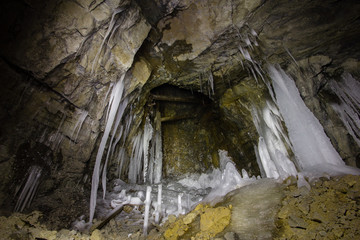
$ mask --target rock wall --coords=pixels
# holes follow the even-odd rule
[[[136,53],[147,36],[150,28],[137,5],[129,1],[50,1],[43,3],[36,1],[13,1],[1,4],[2,19],[1,56],[2,87],[1,112],[1,167],[2,175],[0,203],[10,209],[16,200],[15,189],[21,187],[20,183],[25,180],[28,168],[33,164],[39,164],[46,169],[46,174],[42,176],[40,188],[31,209],[38,209],[48,213],[49,224],[56,227],[70,224],[71,220],[87,211],[87,190],[93,163],[92,158],[105,121],[103,116],[107,103],[108,93],[121,74],[125,72],[131,67]],[[18,152],[37,152],[33,157]],[[41,155],[43,160],[36,159]]]

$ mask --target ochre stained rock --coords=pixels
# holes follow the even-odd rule
[[[359,229],[360,221],[358,216],[360,191],[359,176],[348,175],[343,177],[334,177],[329,180],[324,178],[320,179],[311,185],[311,191],[304,191],[304,189],[299,189],[294,185],[290,185],[286,190],[286,196],[282,203],[283,205],[278,214],[278,222],[277,220],[278,233],[276,239],[355,239],[360,233]]]
[[[231,212],[230,207],[218,207],[216,208],[210,208],[206,209],[204,213],[201,215],[200,220],[200,229],[202,231],[195,236],[198,238],[206,239],[206,237],[212,237],[221,232],[225,229],[225,227],[229,225],[231,217]]]

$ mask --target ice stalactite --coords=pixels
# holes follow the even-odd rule
[[[91,74],[94,73],[94,69],[99,60],[99,57],[102,50],[106,41],[111,38],[112,34],[119,26],[114,26],[116,22],[115,20],[115,16],[125,10],[123,9],[125,8],[118,8],[116,9],[115,9],[112,15],[107,31],[105,35],[97,53],[93,61],[91,68]]]
[[[113,151],[116,145],[120,139],[122,135],[121,129],[119,135],[117,140],[116,138],[115,144],[113,141],[116,133],[119,127],[120,121],[122,120],[124,112],[128,104],[128,99],[126,98],[121,101],[121,102],[118,107],[115,123],[112,130],[111,137],[109,143],[109,149],[107,152],[106,159],[103,167],[102,180],[103,194],[103,198],[105,198],[106,188],[106,183],[107,167],[109,159],[113,153]]]
[[[258,46],[257,39],[258,36],[254,29],[250,29],[250,34],[246,33],[241,34],[239,30],[237,28],[238,32],[238,36],[242,44],[243,45],[239,44],[238,48],[241,54],[245,61],[240,60],[241,64],[244,69],[245,66],[247,70],[251,72],[251,74],[258,83],[258,76],[265,82],[264,76],[263,75],[264,71],[262,69],[260,64],[251,56],[251,52],[255,49],[253,45]],[[244,45],[246,46],[241,46]]]
[[[293,79],[289,76],[279,67],[272,66],[270,65],[268,69],[272,82],[276,97],[276,101],[288,131],[290,141],[293,147],[293,151],[297,160],[298,167],[302,171],[310,173],[326,173],[332,175],[345,174],[360,174],[360,170],[346,166],[326,135],[322,126],[318,120],[306,106],[301,97]]]
[[[258,110],[254,105],[252,111],[253,121],[259,135],[258,145],[256,149],[257,151],[258,160],[265,176],[271,178],[285,178],[291,175],[296,175],[297,171],[295,165],[290,159],[289,154],[287,149],[291,149],[291,145],[285,130],[282,126],[282,117],[275,104],[268,100],[262,110]]]
[[[143,148],[143,134],[144,133],[140,132],[132,139],[132,152],[129,166],[128,177],[130,183],[137,183],[138,180],[141,172],[141,165],[143,157],[144,152],[142,146]]]
[[[60,145],[63,140],[63,136],[60,131],[64,123],[66,118],[66,114],[64,113],[62,113],[62,117],[56,132],[57,133],[50,135],[49,139],[50,143],[51,144],[49,144],[54,152],[57,151]]]
[[[42,174],[42,167],[35,165],[29,168],[26,181],[18,198],[14,211],[17,212],[21,212],[26,208],[24,207],[29,207],[34,197],[40,182],[40,178]]]
[[[114,86],[111,94],[108,108],[110,109],[108,118],[106,124],[105,130],[101,140],[99,148],[97,153],[96,158],[95,164],[92,177],[92,183],[90,201],[90,215],[89,222],[92,222],[94,215],[96,205],[97,193],[100,175],[100,167],[105,148],[108,141],[109,135],[111,130],[121,102],[124,91],[124,85],[123,81],[125,74],[123,74],[118,81]],[[104,190],[105,193],[105,189]]]
[[[159,114],[156,115],[154,123],[156,125],[153,127],[149,118],[146,118],[143,131],[139,132],[132,140],[132,151],[128,173],[129,183],[137,183],[141,181],[145,183],[147,182],[152,183],[158,183],[161,181],[162,163],[162,152],[161,129],[161,118]]]
[[[333,109],[335,110],[341,119],[349,133],[353,138],[356,143],[360,146],[360,82],[355,79],[351,74],[347,73],[342,75],[342,80],[338,82],[332,81],[330,85],[332,89],[339,98],[340,100],[340,104],[334,103],[332,105]]]
[[[80,132],[83,124],[85,120],[88,115],[88,112],[82,109],[78,115],[79,116],[77,121],[74,127],[73,131],[71,135],[71,138],[76,142]]]
[[[208,82],[210,87],[209,92],[209,96],[214,95],[215,95],[214,84],[214,80],[213,75],[211,71],[211,69],[209,73]]]

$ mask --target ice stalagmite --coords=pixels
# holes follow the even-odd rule
[[[122,97],[124,91],[124,87],[123,80],[125,75],[123,74],[113,88],[108,107],[110,108],[109,116],[106,125],[104,133],[101,140],[97,155],[92,177],[92,183],[90,199],[90,213],[89,222],[92,222],[94,215],[96,204],[98,186],[99,182],[100,172],[100,168],[101,162],[107,141],[115,119],[116,114],[118,110]]]
[[[184,194],[180,193],[178,195],[178,216],[183,213],[182,206],[182,195]]]
[[[159,224],[161,216],[162,208],[162,184],[159,184],[158,187],[158,192],[157,203],[155,215],[155,223],[158,224]]]
[[[146,196],[145,205],[145,211],[143,232],[145,236],[147,235],[148,223],[149,218],[149,214],[151,202],[151,194],[152,188],[149,186],[147,186]]]

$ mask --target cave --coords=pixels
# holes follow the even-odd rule
[[[195,1],[189,0],[53,0],[44,2],[35,0],[16,0],[1,2],[0,66],[1,74],[0,103],[0,232],[5,239],[197,239],[335,239],[350,239],[359,235],[360,157],[360,2],[353,0],[336,1],[232,0]]]

